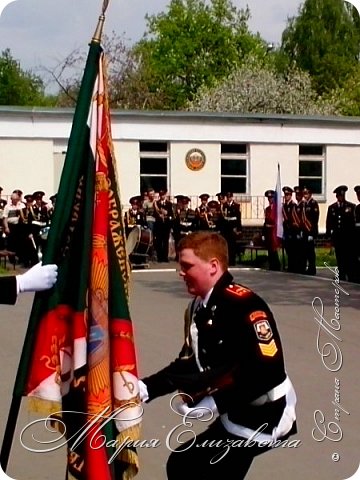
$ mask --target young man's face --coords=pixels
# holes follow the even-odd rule
[[[198,295],[204,298],[213,285],[212,282],[214,267],[211,261],[206,261],[201,259],[195,255],[193,249],[185,249],[180,251],[179,256],[180,276],[184,279],[189,293],[194,296]]]

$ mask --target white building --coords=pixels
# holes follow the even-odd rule
[[[185,194],[191,197],[195,205],[199,194],[206,192],[213,196],[220,191],[232,191],[241,203],[244,224],[262,225],[265,189],[275,188],[278,162],[280,164],[282,185],[306,185],[312,187],[321,209],[320,222],[323,232],[327,205],[336,200],[333,191],[337,185],[346,184],[349,188],[347,199],[356,203],[356,196],[352,187],[360,183],[360,118],[342,117],[305,117],[285,115],[253,115],[173,112],[112,111],[112,130],[122,202],[126,206],[130,197],[138,194],[149,185],[157,189],[167,187],[170,196]],[[4,189],[3,194],[8,195],[16,188],[20,188],[25,194],[44,189],[48,197],[57,191],[72,123],[73,109],[55,109],[0,107],[0,184]]]

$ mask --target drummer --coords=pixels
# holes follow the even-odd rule
[[[147,226],[146,216],[144,211],[142,207],[142,196],[133,196],[128,200],[131,206],[129,210],[125,212],[124,220],[126,237],[128,237],[129,234],[136,225],[146,228]]]

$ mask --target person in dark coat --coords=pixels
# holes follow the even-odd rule
[[[208,204],[208,201],[210,197],[210,195],[206,193],[202,193],[204,194],[199,195],[199,197],[201,201],[200,205],[195,209],[196,219],[196,229],[199,230],[209,230],[210,228],[209,220],[210,208]]]
[[[335,253],[338,267],[340,280],[358,281],[358,275],[356,266],[357,262],[357,255],[355,217],[355,205],[345,199],[345,195],[348,189],[347,185],[340,185],[332,192],[336,194],[337,201],[329,206],[327,211],[326,226],[326,235],[330,238],[335,249]]]
[[[58,268],[56,264],[42,265],[38,263],[24,274],[0,277],[0,304],[5,304],[14,305],[16,302],[18,294],[22,292],[35,292],[49,289],[54,285],[57,279],[57,272]]]
[[[296,204],[292,198],[293,190],[290,186],[285,186],[282,190],[284,194],[284,200],[282,209],[283,221],[283,239],[284,247],[287,257],[287,272],[297,273],[296,247],[296,237],[299,226],[296,220],[295,210]]]
[[[360,263],[360,185],[358,185],[354,187],[355,194],[356,192],[357,199],[359,203],[356,205],[355,210],[355,225],[356,241],[357,251],[356,251],[358,263],[357,267],[359,271]]]
[[[158,262],[169,262],[169,243],[170,233],[173,225],[174,213],[174,207],[172,202],[167,197],[167,190],[159,190],[159,200],[154,202],[154,207],[155,223],[154,228],[155,244],[155,248]]]
[[[285,368],[282,344],[274,317],[266,302],[249,288],[235,283],[228,269],[228,251],[226,241],[220,234],[202,231],[190,234],[181,240],[179,246],[180,277],[184,280],[188,291],[194,298],[189,304],[185,314],[184,343],[179,356],[170,364],[156,373],[140,380],[139,385],[141,401],[147,402],[166,394],[176,392],[171,401],[172,409],[186,420],[204,411],[216,417],[197,438],[183,444],[170,455],[167,464],[167,476],[168,480],[235,478],[239,480],[244,478],[255,456],[270,449],[274,442],[284,440],[296,432],[296,395]],[[224,455],[224,446],[230,440],[237,443],[237,448],[231,448]],[[211,448],[204,446],[212,441]]]
[[[302,219],[303,237],[305,249],[305,266],[306,268],[305,273],[309,275],[316,275],[316,263],[315,240],[318,235],[319,211],[319,206],[317,201],[313,198],[311,189],[305,186],[303,187],[304,205],[302,213]]]

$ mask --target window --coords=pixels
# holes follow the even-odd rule
[[[162,189],[168,189],[168,169],[169,151],[167,142],[152,142],[144,141],[139,143],[140,157],[140,193],[152,188],[157,192]]]
[[[248,169],[248,161],[249,157],[247,144],[239,143],[221,143],[221,191],[225,192],[229,191],[235,194],[246,194],[248,191],[248,179],[247,175]]]
[[[306,186],[311,189],[314,195],[320,196],[324,196],[324,175],[325,153],[325,147],[321,145],[299,145],[299,186],[302,187]]]

